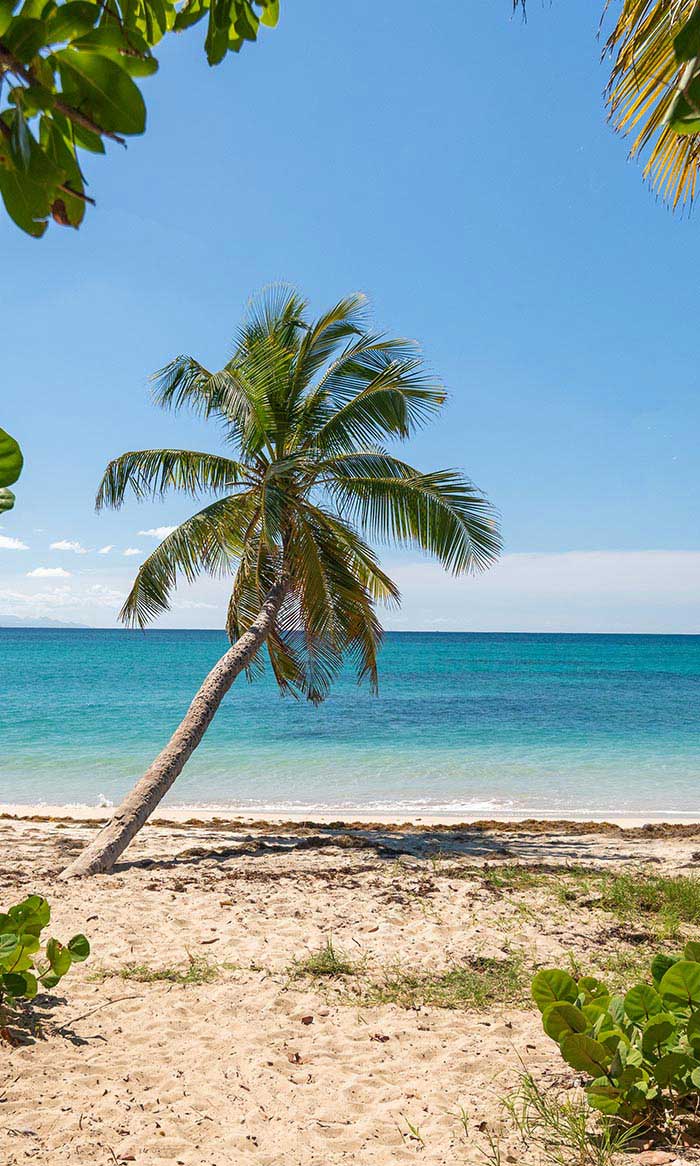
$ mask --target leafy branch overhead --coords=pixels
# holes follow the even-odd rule
[[[146,107],[136,79],[154,74],[159,65],[151,50],[168,34],[206,22],[205,51],[210,65],[218,64],[229,51],[238,52],[246,41],[255,41],[261,24],[274,26],[278,21],[279,0],[105,0],[66,0],[23,0],[0,0],[0,124],[0,191],[8,214],[22,230],[38,238],[45,232],[50,218],[62,225],[78,227],[92,198],[87,195],[79,152],[105,153],[105,138],[123,145],[127,136],[143,133],[146,123]]]
[[[612,60],[607,92],[609,116],[615,130],[631,138],[630,157],[644,159],[644,176],[658,193],[674,207],[691,203],[696,191],[700,151],[700,0],[608,0],[603,5],[604,18],[616,11],[614,24],[604,44],[603,56]],[[513,7],[525,9],[525,0],[513,0]]]

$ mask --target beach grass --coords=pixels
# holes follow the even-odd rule
[[[407,1009],[426,1007],[482,1011],[494,1006],[521,1005],[528,1001],[530,976],[520,955],[503,958],[476,957],[462,964],[456,964],[437,970],[418,970],[398,964],[386,968],[381,979],[371,981],[361,990],[355,1002],[367,1006],[394,1004]]]
[[[309,978],[314,979],[330,979],[356,975],[360,970],[360,962],[351,960],[344,952],[335,948],[333,941],[329,937],[324,944],[304,957],[294,960],[287,970],[291,979]]]
[[[219,979],[221,974],[220,966],[202,957],[190,955],[188,963],[185,967],[169,966],[152,967],[146,964],[128,963],[116,969],[103,969],[92,973],[89,979],[100,980],[115,977],[128,981],[146,984],[164,982],[182,986],[187,986],[211,983]]]

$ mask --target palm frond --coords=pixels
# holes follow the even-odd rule
[[[191,584],[202,571],[212,575],[225,575],[244,553],[245,539],[254,511],[254,497],[249,494],[240,494],[218,500],[187,519],[165,538],[140,567],[131,590],[120,612],[122,621],[133,626],[145,627],[148,622],[169,609],[170,597],[180,574]]]
[[[616,129],[625,135],[632,135],[630,156],[646,156],[644,174],[657,191],[674,206],[692,202],[695,195],[700,137],[697,133],[685,134],[677,132],[668,125],[687,65],[677,57],[674,41],[696,10],[698,0],[622,0],[618,17],[606,43],[606,52],[614,57],[608,92],[610,116]]]
[[[208,453],[176,449],[129,451],[108,464],[97,492],[96,507],[98,511],[106,507],[119,508],[123,503],[126,492],[130,489],[139,501],[147,497],[161,498],[170,490],[176,490],[195,496],[211,491],[217,493],[251,481],[247,467],[238,461]]]
[[[437,559],[445,568],[456,574],[484,570],[496,560],[502,546],[492,507],[486,498],[462,475],[452,470],[423,473],[395,459],[389,459],[394,462],[393,472],[383,477],[374,473],[362,474],[344,471],[338,462],[329,489],[341,508],[373,537],[387,544],[416,546]]]

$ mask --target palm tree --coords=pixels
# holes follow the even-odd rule
[[[444,405],[445,391],[426,370],[414,343],[370,331],[363,295],[350,295],[313,322],[306,320],[306,303],[288,286],[275,286],[253,301],[236,339],[234,354],[222,370],[213,374],[191,357],[178,357],[156,375],[154,400],[165,408],[191,407],[202,416],[220,421],[231,456],[176,449],[129,451],[108,465],[97,494],[97,508],[121,506],[129,489],[138,499],[162,497],[171,488],[192,495],[221,494],[177,527],[142,564],[120,615],[126,624],[142,628],[167,609],[179,574],[191,582],[201,572],[234,576],[226,624],[232,646],[207,675],[175,733],[105,827],[66,870],[63,877],[108,870],[174,783],[239,673],[258,671],[263,644],[280,690],[322,702],[346,655],[376,691],[378,650],[382,633],[376,610],[377,604],[397,605],[400,595],[365,538],[420,548],[456,575],[483,569],[496,559],[501,543],[489,502],[469,481],[453,469],[423,473],[390,453],[384,442],[406,439]]]

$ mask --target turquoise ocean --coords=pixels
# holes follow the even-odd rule
[[[234,685],[205,739],[168,797],[169,804],[260,811],[393,811],[410,814],[686,815],[700,817],[700,636],[392,633],[382,647],[380,696],[376,697],[344,675],[321,709],[280,697],[269,675],[250,685],[242,678]],[[98,804],[117,802],[167,740],[203,677],[227,645],[218,632],[0,629],[0,802]]]

